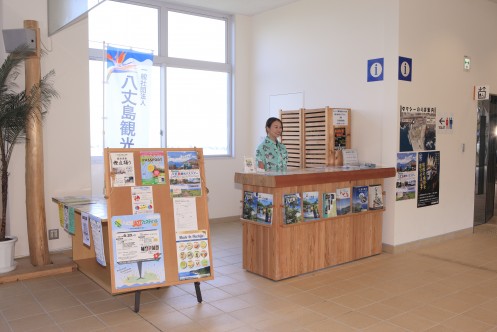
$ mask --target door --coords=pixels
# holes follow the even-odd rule
[[[496,156],[497,112],[497,95],[491,95],[489,100],[479,101],[478,106],[477,128],[476,133],[477,137],[476,158],[475,183],[475,197],[474,226],[488,222],[494,216],[495,200],[495,192]]]

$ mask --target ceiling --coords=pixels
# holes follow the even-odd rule
[[[250,16],[295,2],[300,0],[165,0],[170,3],[192,6],[199,8],[214,10],[232,14],[240,14]]]

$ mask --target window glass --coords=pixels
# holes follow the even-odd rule
[[[111,1],[106,1],[90,12],[89,17],[89,47],[94,48],[101,49],[103,43],[118,45],[124,47],[132,47],[135,49],[154,50],[154,54],[157,54],[158,46],[158,9],[156,8],[134,5]]]
[[[178,58],[226,63],[226,22],[223,20],[169,11],[168,14],[168,56]]]
[[[228,88],[228,73],[174,68],[167,68],[167,75],[167,147],[203,147],[204,154],[215,155],[228,155],[228,122],[227,113],[228,98],[227,94]]]

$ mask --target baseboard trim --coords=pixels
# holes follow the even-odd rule
[[[230,216],[226,217],[216,218],[209,219],[209,222],[212,224],[222,223],[231,222],[239,222],[240,220],[240,216],[238,215],[234,216]]]
[[[473,234],[473,227],[465,229],[441,235],[423,239],[395,246],[393,245],[382,243],[382,251],[387,253],[396,254],[403,253],[414,250],[419,248],[449,240]]]

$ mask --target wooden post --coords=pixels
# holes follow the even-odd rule
[[[46,224],[44,189],[43,137],[42,126],[42,117],[40,112],[40,108],[36,107],[31,111],[35,112],[35,116],[30,117],[26,127],[26,171],[25,175],[26,187],[26,200],[27,224],[29,247],[31,262],[34,266],[41,266],[51,264],[49,253]],[[27,93],[30,93],[31,88],[41,80],[40,47],[40,31],[37,21],[29,20],[24,20],[24,28],[36,30],[36,52],[25,61],[25,88]]]

